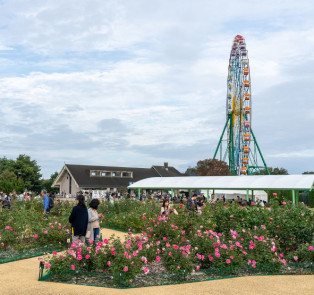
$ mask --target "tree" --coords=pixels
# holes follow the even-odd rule
[[[184,174],[187,176],[196,176],[196,169],[194,168],[191,167],[187,168],[187,169]]]
[[[21,156],[20,154],[14,163],[13,166],[15,174],[22,178],[24,180],[25,184],[28,189],[37,191],[40,190],[40,179],[42,176],[40,172],[41,169],[37,163],[36,160],[31,160],[30,156],[29,156],[22,154]]]
[[[302,173],[304,175],[310,174],[314,174],[314,171],[307,171]]]
[[[229,167],[228,166],[226,162],[217,160],[218,159],[206,159],[204,160],[198,161],[196,166],[195,169],[196,175],[201,176],[225,176],[230,175]]]
[[[276,168],[268,167],[268,169],[270,173],[270,175],[287,175],[289,174],[287,170],[285,168],[281,168],[277,167]],[[255,173],[255,175],[267,175],[267,173],[265,169],[261,169],[259,173]]]
[[[41,182],[41,189],[44,189],[48,191],[49,192],[56,192],[56,193],[60,190],[57,188],[53,188],[51,187],[54,181],[58,175],[59,174],[57,171],[52,174],[51,175],[49,179],[43,179]]]
[[[1,158],[0,159],[0,174],[6,170],[8,171],[12,171],[13,173],[13,168],[14,160],[10,160],[5,157]]]
[[[4,169],[0,175],[0,181],[4,181],[5,180],[11,182],[15,180],[16,180],[17,177],[14,172],[7,169],[5,171]]]
[[[24,154],[18,156],[16,160],[10,160],[5,157],[0,158],[0,175],[2,175],[3,179],[2,183],[6,185],[6,191],[21,190],[21,187],[24,186],[24,190],[26,188],[30,190],[34,190],[38,191],[40,188],[41,176],[40,172],[41,168],[40,168],[35,160],[31,160],[30,156],[24,155]]]

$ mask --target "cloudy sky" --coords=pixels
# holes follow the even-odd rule
[[[286,167],[291,174],[314,170],[314,8],[313,1],[258,1],[158,0],[154,1],[140,0],[50,0],[0,0],[0,113],[1,117],[0,138],[0,157],[16,158],[21,153],[28,154],[40,164],[44,177],[48,177],[65,163],[145,167],[161,164],[165,161],[182,171],[195,164],[198,160],[212,157],[225,121],[226,85],[228,62],[232,40],[237,33],[245,36],[250,59],[253,106],[253,128],[269,167]]]

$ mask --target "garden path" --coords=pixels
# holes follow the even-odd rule
[[[308,276],[272,276],[246,277],[186,284],[132,289],[113,289],[55,283],[41,282],[38,281],[38,267],[39,263],[36,257],[0,265],[0,295],[32,295],[36,294],[61,295],[67,294],[80,295],[99,294],[122,295],[135,295],[154,294],[158,295],[162,294],[181,295],[191,294],[195,295],[204,294],[231,294],[235,295],[239,294],[243,295],[247,294],[251,295],[260,294],[295,294],[312,295],[314,288],[314,275]],[[123,238],[126,234],[105,228],[102,232],[103,237],[109,237],[113,234],[119,237]]]

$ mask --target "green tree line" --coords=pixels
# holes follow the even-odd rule
[[[24,154],[20,154],[15,160],[6,158],[7,157],[0,158],[0,191],[20,193],[27,190],[38,192],[42,189],[46,189],[50,191],[56,190],[51,188],[52,183],[58,174],[58,172],[53,173],[49,179],[42,179],[41,169],[36,160],[32,160],[30,156]]]

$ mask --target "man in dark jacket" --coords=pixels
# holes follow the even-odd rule
[[[187,210],[191,211],[196,210],[195,207],[195,203],[197,196],[197,194],[193,194],[192,199],[190,196],[188,199],[186,205]]]
[[[85,199],[83,195],[78,195],[76,200],[77,204],[72,210],[69,220],[72,226],[72,242],[78,242],[79,239],[82,243],[85,243],[85,237],[87,229],[88,223],[88,211],[85,204]]]

